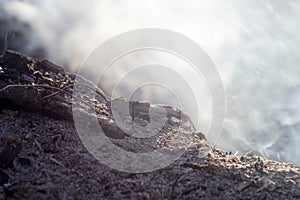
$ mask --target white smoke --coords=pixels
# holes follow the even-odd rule
[[[223,134],[218,144],[224,150],[238,151],[242,153],[253,150],[275,160],[278,152],[283,160],[300,164],[300,132],[300,113],[297,108],[300,107],[300,90],[299,83],[300,67],[300,28],[299,24],[300,14],[300,2],[295,0],[279,1],[226,1],[171,1],[145,1],[133,0],[129,1],[121,0],[108,1],[96,0],[77,1],[65,0],[41,1],[37,0],[7,1],[1,0],[1,7],[6,13],[30,24],[35,34],[31,42],[43,41],[50,58],[58,63],[66,64],[76,69],[90,53],[102,42],[120,33],[134,29],[149,27],[168,29],[184,34],[195,41],[206,50],[218,69],[226,89],[227,112]],[[209,98],[209,93],[201,91],[204,97],[202,113],[202,117],[210,119],[211,104],[206,102]],[[148,93],[143,96],[150,100],[170,104],[175,104],[163,93],[154,96]],[[109,77],[104,80],[110,90]],[[119,71],[113,71],[110,75],[118,76]],[[203,125],[200,129],[205,131],[208,125]],[[141,55],[138,59],[146,59]],[[123,63],[131,64],[128,60]]]

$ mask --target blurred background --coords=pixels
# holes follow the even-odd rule
[[[36,58],[48,58],[69,70],[75,72],[94,49],[103,42],[118,34],[135,29],[144,28],[158,28],[172,30],[187,36],[201,46],[212,60],[218,70],[224,85],[226,96],[226,113],[223,132],[216,145],[223,150],[237,152],[241,155],[249,151],[253,151],[269,158],[277,160],[279,154],[282,160],[300,165],[300,65],[300,2],[296,0],[270,0],[260,1],[256,0],[240,1],[234,0],[225,2],[213,0],[208,1],[154,0],[148,1],[130,0],[114,0],[110,1],[96,0],[74,1],[68,0],[61,1],[55,0],[50,1],[28,0],[0,0],[0,53],[7,49],[13,49]],[[190,102],[190,107],[185,110],[194,121],[200,120],[198,129],[203,132],[207,131],[212,113],[211,98],[204,80],[197,82],[191,87],[177,81],[179,76],[170,74],[162,68],[156,68],[156,74],[137,71],[121,83],[115,95],[123,96],[140,81],[160,74],[160,78],[165,77],[183,94],[188,97],[194,95],[202,97],[198,102]],[[137,60],[141,63],[146,63],[154,60],[158,63],[165,63],[172,67],[180,69],[183,74],[190,70],[174,58],[170,58],[162,53],[152,52],[143,52],[120,61],[102,76],[101,86],[110,96],[115,83]],[[131,98],[138,100],[147,100],[153,103],[161,103],[181,107],[171,90],[157,86],[138,88]],[[93,74],[93,70],[85,72],[88,79]]]

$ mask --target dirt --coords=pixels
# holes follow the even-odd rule
[[[249,152],[243,156],[239,157],[212,147],[206,140],[204,134],[195,131],[187,116],[177,110],[167,106],[158,107],[144,102],[128,102],[131,109],[127,116],[118,115],[121,121],[128,117],[141,126],[151,120],[147,114],[150,108],[156,109],[161,108],[166,110],[167,114],[166,122],[157,135],[147,138],[137,138],[129,135],[117,126],[116,119],[112,115],[112,101],[98,87],[92,99],[89,94],[97,87],[83,77],[79,77],[82,93],[72,101],[72,93],[76,75],[68,72],[47,60],[32,59],[12,51],[7,51],[0,59],[0,187],[0,199],[300,199],[300,168],[292,164],[269,160]],[[136,152],[147,152],[162,148],[170,148],[168,142],[179,135],[183,138],[193,136],[186,147],[183,155],[166,167],[146,173],[131,173],[117,170],[103,164],[90,153],[83,144],[75,127],[73,118],[74,106],[80,115],[96,117],[104,132],[111,142],[127,151]],[[127,101],[121,99],[117,99],[121,104]],[[87,127],[86,132],[92,132],[91,128]],[[159,120],[160,115],[158,110],[156,114]]]

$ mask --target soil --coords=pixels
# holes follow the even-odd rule
[[[243,156],[239,157],[212,147],[206,140],[204,134],[195,131],[188,117],[180,111],[167,106],[158,106],[143,102],[127,102],[123,99],[111,100],[98,88],[92,83],[82,77],[67,72],[62,68],[47,60],[33,59],[21,54],[11,51],[6,51],[0,58],[0,188],[0,199],[300,199],[300,168],[291,164],[278,161],[269,160],[249,152]],[[111,142],[127,151],[136,152],[149,152],[160,148],[171,149],[170,141],[179,136],[184,139],[193,136],[187,145],[183,154],[175,161],[163,168],[145,173],[132,173],[116,170],[100,162],[86,149],[74,124],[74,112],[84,116],[96,118]],[[130,112],[126,116],[118,115],[121,120],[126,121],[128,117],[141,126],[151,120],[148,114],[150,108],[154,109],[157,118],[162,120],[159,110],[165,109],[167,116],[165,124],[156,135],[146,138],[139,138],[131,136],[125,131],[118,127],[112,113],[112,106],[115,101],[130,104]],[[81,80],[78,89],[82,91],[79,96],[72,97],[73,87],[77,80]],[[91,127],[86,127],[87,134],[93,131]],[[150,131],[151,127],[142,130]],[[96,92],[91,91],[96,88]]]

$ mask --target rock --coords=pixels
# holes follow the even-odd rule
[[[150,117],[149,113],[150,109],[150,103],[148,102],[142,102],[130,101],[129,104],[129,108],[130,114],[134,122],[135,118],[140,118],[145,120],[149,122],[150,122]]]

